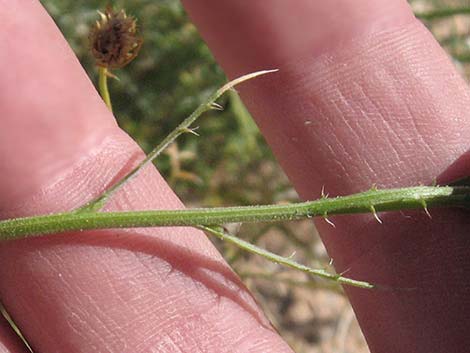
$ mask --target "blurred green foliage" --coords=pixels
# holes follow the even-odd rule
[[[411,0],[410,3],[418,16],[431,31],[444,49],[451,55],[457,68],[467,80],[470,76],[470,4],[468,0]]]
[[[144,150],[149,151],[171,131],[181,121],[194,110],[201,101],[226,81],[224,74],[213,58],[210,52],[187,17],[180,3],[172,0],[113,1],[114,9],[124,8],[128,14],[136,17],[144,42],[141,52],[133,62],[124,68],[113,72],[121,81],[110,80],[110,89],[114,111],[120,126],[134,138]],[[257,173],[261,160],[273,162],[273,157],[263,141],[256,126],[236,94],[230,94],[220,100],[225,108],[223,112],[208,112],[198,123],[200,137],[184,136],[179,139],[176,147],[168,153],[173,157],[164,156],[157,161],[157,166],[176,191],[187,201],[198,200],[208,205],[260,203],[271,202],[273,190],[261,193],[251,189],[249,181],[245,186],[243,178],[251,173]],[[92,0],[83,1],[65,0],[42,0],[43,4],[52,16],[77,55],[89,76],[96,82],[97,74],[93,59],[89,53],[88,33],[91,25],[99,18],[97,10],[105,8],[107,2]],[[263,180],[252,187],[266,189],[266,184]],[[287,187],[284,176],[267,175],[284,180],[281,184]],[[170,167],[175,164],[181,164],[181,171]]]

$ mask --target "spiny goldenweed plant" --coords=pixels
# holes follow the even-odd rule
[[[328,219],[329,215],[364,213],[372,213],[380,224],[379,212],[414,209],[423,210],[429,215],[429,209],[435,207],[470,207],[470,186],[420,186],[396,189],[378,189],[374,187],[367,191],[349,196],[330,198],[324,194],[320,200],[282,205],[265,205],[238,207],[204,208],[181,210],[164,210],[117,212],[100,212],[113,195],[157,157],[182,134],[190,133],[197,135],[193,127],[196,120],[209,110],[219,110],[223,108],[216,102],[219,98],[239,84],[266,74],[275,74],[276,70],[266,70],[247,74],[229,82],[217,90],[180,124],[131,171],[97,197],[78,208],[68,212],[39,216],[4,220],[0,222],[0,239],[6,240],[53,234],[69,231],[83,231],[95,229],[150,227],[192,226],[246,251],[261,256],[273,262],[313,275],[342,284],[369,289],[381,287],[379,285],[348,277],[322,269],[315,269],[296,262],[292,258],[280,256],[230,234],[222,226],[229,223],[268,222],[290,221],[315,217],[322,217],[334,226]],[[99,73],[99,90],[108,108],[112,110],[111,100],[108,88],[107,77],[115,77],[110,69],[121,68],[135,58],[143,41],[138,35],[135,19],[127,16],[123,10],[116,12],[108,6],[90,33],[90,48],[95,58]]]

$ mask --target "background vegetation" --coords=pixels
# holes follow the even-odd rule
[[[226,80],[222,71],[215,62],[193,25],[189,23],[180,3],[175,0],[118,0],[113,2],[116,9],[124,8],[137,18],[144,40],[144,45],[137,59],[124,69],[115,71],[121,82],[110,80],[110,87],[115,114],[121,127],[126,130],[147,152],[160,141],[206,97]],[[158,168],[187,205],[213,206],[275,203],[297,200],[297,195],[278,166],[247,111],[235,93],[225,98],[223,112],[211,112],[201,120],[199,132],[203,137],[184,136],[166,152],[166,156],[158,160]],[[351,309],[340,288],[290,272],[221,244],[216,244],[255,295],[274,324],[297,352],[368,352]],[[452,57],[463,75],[470,75],[470,39],[469,34],[470,4],[468,0],[416,0],[410,2]],[[241,230],[243,236],[273,251],[287,256],[295,252],[295,258],[317,268],[327,266],[328,258],[310,221],[286,225],[249,225]],[[104,7],[107,2],[96,0],[41,0],[59,26],[91,78],[96,82],[97,72],[88,50],[88,33],[90,26],[98,17],[96,10]]]

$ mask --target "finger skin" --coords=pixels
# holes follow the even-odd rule
[[[405,1],[297,1],[293,4],[280,0],[267,2],[260,0],[250,2],[203,0],[185,0],[185,6],[214,54],[229,76],[260,69],[279,68],[279,73],[246,84],[241,90],[244,99],[284,169],[303,198],[312,199],[319,197],[323,187],[332,196],[367,190],[373,186],[394,187],[431,183],[442,174],[447,180],[469,174],[469,158],[461,157],[469,148],[470,128],[468,113],[470,98],[468,87],[455,71],[449,59],[425,28],[414,17]],[[336,229],[321,220],[316,223],[338,271],[349,270],[348,276],[381,284],[381,289],[373,291],[346,289],[372,352],[466,352],[470,341],[467,327],[470,310],[468,295],[470,280],[465,274],[470,270],[470,224],[468,213],[460,210],[431,211],[432,220],[422,212],[379,215],[384,224],[378,224],[372,215],[331,217]]]
[[[253,299],[203,234],[187,228],[90,232],[69,234],[1,243],[0,248],[0,297],[35,351],[51,352],[290,352],[289,347],[281,340],[261,313]],[[72,209],[86,202],[127,171],[143,158],[143,154],[131,139],[117,128],[116,124],[53,22],[37,1],[17,0],[2,3],[5,30],[0,33],[0,62],[3,69],[0,78],[0,113],[3,119],[0,134],[0,217],[24,216]],[[177,208],[183,206],[153,167],[148,167],[107,205],[107,210]]]
[[[0,353],[25,353],[30,352],[18,336],[13,330],[5,318],[2,315],[0,318]]]

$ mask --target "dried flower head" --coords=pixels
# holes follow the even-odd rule
[[[89,36],[90,42],[90,49],[95,59],[97,66],[104,67],[111,69],[120,68],[126,65],[136,57],[141,47],[143,39],[138,34],[136,22],[136,18],[127,15],[124,10],[114,11],[111,6],[107,6],[105,13],[99,12],[101,18],[92,28]]]

